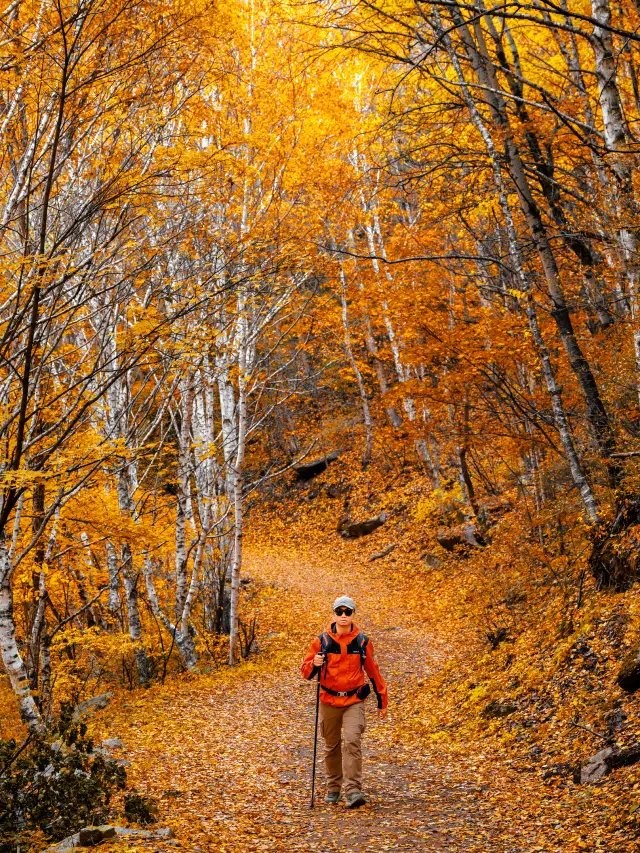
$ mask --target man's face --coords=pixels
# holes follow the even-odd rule
[[[353,616],[353,612],[346,612],[350,609],[342,606],[337,608],[334,612],[334,616],[337,626],[345,628],[350,626],[352,622]]]

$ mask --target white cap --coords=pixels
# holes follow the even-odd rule
[[[348,596],[345,595],[337,597],[333,604],[333,611],[338,607],[349,607],[354,613],[356,609],[355,602]]]

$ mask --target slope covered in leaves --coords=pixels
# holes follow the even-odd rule
[[[381,492],[376,507],[388,509],[390,521],[366,539],[345,543],[334,530],[336,500],[317,493],[341,482],[338,467],[311,486],[298,487],[287,518],[281,503],[277,517],[264,514],[252,541],[248,563],[252,584],[261,586],[259,654],[242,668],[174,682],[124,700],[98,722],[103,732],[123,738],[136,785],[159,799],[161,820],[172,825],[184,849],[232,851],[288,850],[354,851],[358,850],[545,851],[603,850],[625,853],[638,847],[636,814],[640,775],[634,768],[621,769],[594,786],[578,786],[564,765],[578,763],[600,748],[596,737],[571,725],[575,721],[601,732],[613,704],[627,716],[616,736],[621,743],[638,736],[637,700],[623,700],[611,685],[614,667],[604,658],[615,655],[611,627],[613,600],[597,604],[588,589],[574,628],[558,642],[553,583],[548,581],[547,616],[532,618],[523,608],[525,595],[541,594],[542,582],[520,582],[521,608],[512,618],[509,638],[493,652],[488,651],[484,618],[499,585],[517,583],[517,570],[505,566],[499,574],[491,563],[450,560],[438,570],[425,568],[412,510],[412,488],[400,482]],[[371,634],[392,695],[390,722],[381,725],[370,705],[366,741],[366,786],[371,803],[356,813],[318,803],[314,811],[308,810],[315,690],[299,678],[298,666],[309,639],[321,629],[334,593],[347,589],[359,603],[358,623]],[[484,712],[491,699],[514,703],[510,715],[491,719]],[[371,506],[372,480],[361,480],[360,501]],[[370,563],[368,559],[393,541],[397,547],[387,556]]]

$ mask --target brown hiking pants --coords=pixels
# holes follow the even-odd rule
[[[361,791],[362,761],[361,737],[366,727],[365,710],[363,701],[344,707],[336,707],[320,702],[320,730],[325,742],[325,761],[328,791],[340,791],[344,783],[345,794]]]

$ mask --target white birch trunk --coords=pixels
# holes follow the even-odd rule
[[[194,642],[187,625],[185,630],[168,618],[160,606],[153,578],[153,572],[151,560],[145,554],[143,566],[143,570],[149,603],[154,614],[174,638],[176,647],[187,670],[193,671],[197,664],[197,657]]]
[[[237,449],[234,467],[233,507],[234,517],[234,547],[231,574],[229,663],[232,667],[237,659],[239,649],[238,622],[239,585],[242,556],[243,530],[243,471],[245,451],[247,418],[247,354],[248,344],[246,308],[240,299],[238,366]]]
[[[41,730],[43,722],[31,691],[28,674],[16,641],[13,613],[13,591],[11,585],[11,570],[9,556],[5,543],[0,541],[0,649],[5,670],[19,705],[21,717],[30,730]]]
[[[106,541],[106,559],[109,577],[109,586],[108,609],[113,614],[117,614],[121,606],[120,591],[120,570],[117,555],[115,548],[111,542]]]
[[[620,223],[618,238],[624,257],[632,321],[634,351],[636,366],[636,391],[640,404],[640,303],[638,297],[638,288],[640,284],[640,267],[638,234],[636,229],[637,211],[633,185],[633,172],[630,154],[625,150],[627,141],[622,105],[617,82],[617,65],[614,53],[613,37],[608,27],[611,21],[610,0],[591,0],[592,14],[598,24],[594,26],[591,42],[594,51],[596,74],[606,147],[611,154],[611,164],[617,180],[614,183],[614,192]]]
[[[530,285],[524,269],[516,231],[503,182],[500,164],[491,135],[484,123],[469,92],[463,73],[455,52],[451,48],[450,55],[472,119],[483,139],[492,165],[497,190],[506,225],[511,258],[523,291],[526,295],[526,312],[533,338],[536,344],[541,362],[543,374],[552,405],[555,425],[561,440],[573,481],[580,494],[588,516],[591,523],[596,524],[600,522],[598,507],[575,448],[569,428],[568,421],[562,400],[562,393],[556,379],[548,348],[543,339],[539,326],[534,302],[532,298]]]
[[[352,349],[346,297],[346,283],[343,269],[341,264],[340,273],[342,285],[341,296],[342,316],[345,352],[356,378],[362,407],[366,438],[365,449],[362,460],[362,465],[365,469],[371,461],[373,446],[373,424],[364,382]]]
[[[383,399],[388,395],[389,388],[384,368],[373,333],[371,319],[366,308],[363,312],[363,317],[365,329],[365,333],[364,337],[367,350],[372,358],[381,396]],[[402,426],[402,419],[398,412],[394,406],[386,406],[385,411],[389,422],[396,430]],[[355,250],[355,241],[353,237],[353,233],[349,231],[349,241]],[[358,287],[361,293],[364,293],[364,286],[360,280]]]
[[[188,511],[189,490],[191,426],[194,390],[193,389],[193,377],[189,374],[182,383],[181,396],[181,426],[178,438],[178,478],[176,512],[175,541],[175,616],[176,622],[180,621],[186,600],[187,594],[187,556],[186,527]]]

